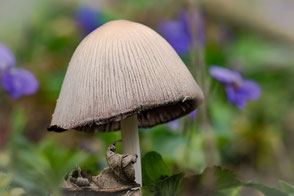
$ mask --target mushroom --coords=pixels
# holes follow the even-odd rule
[[[70,61],[52,119],[51,125],[47,130],[59,132],[72,129],[88,132],[107,132],[121,129],[124,154],[136,154],[138,158],[135,167],[135,176],[136,182],[142,185],[140,153],[138,127],[147,128],[176,119],[189,113],[199,106],[203,99],[203,93],[181,59],[167,41],[152,29],[142,24],[125,20],[115,20],[101,26],[84,38],[75,51]]]

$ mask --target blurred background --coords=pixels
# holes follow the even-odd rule
[[[187,175],[197,174],[203,171],[207,166],[218,165],[234,171],[240,179],[257,181],[270,186],[277,187],[280,179],[294,185],[294,31],[294,0],[160,0],[123,0],[119,1],[111,0],[49,0],[0,0],[0,66],[1,78],[0,99],[0,187],[12,187],[6,195],[46,195],[49,190],[54,193],[66,173],[78,165],[95,175],[106,166],[105,153],[107,146],[114,141],[120,139],[120,132],[89,134],[73,131],[58,133],[47,132],[67,67],[74,50],[84,37],[94,29],[111,20],[125,19],[145,24],[161,34],[174,48],[181,57],[205,93],[206,100],[199,110],[175,121],[148,129],[140,129],[141,156],[150,151],[159,152],[173,173],[183,172]],[[255,191],[244,188],[240,195],[263,195]]]

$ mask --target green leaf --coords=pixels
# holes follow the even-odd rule
[[[181,178],[182,180],[183,174],[178,174],[168,177],[165,178],[165,179],[157,181],[156,183],[145,186],[142,189],[143,195],[152,196],[173,196],[177,195],[177,193],[179,186],[179,185]]]
[[[182,189],[183,195],[188,195],[193,192],[198,194],[201,195],[227,196],[238,196],[241,188],[242,184],[238,179],[235,173],[229,170],[223,169],[219,167],[208,167],[201,173],[203,174],[195,175],[184,178],[181,184],[182,184]]]
[[[13,121],[11,124],[12,126],[10,135],[11,139],[10,143],[11,147],[15,147],[15,145],[22,145],[23,143],[22,137],[19,136],[22,134],[22,133],[27,121],[26,116],[24,112],[23,108],[19,107],[15,107],[13,110],[11,117],[12,121]]]
[[[7,189],[12,181],[13,180],[13,176],[9,174],[5,174],[1,172],[0,173],[0,191],[3,190]]]
[[[229,189],[241,186],[241,182],[238,179],[236,174],[232,171],[224,169],[220,167],[208,167],[210,168],[206,168],[202,174],[195,177],[198,178],[198,183],[203,184],[207,184],[206,180],[211,182],[213,178],[213,185],[215,188],[215,190]]]
[[[49,191],[58,191],[60,188],[60,184],[63,180],[64,176],[78,165],[79,165],[88,158],[88,155],[81,151],[70,150],[65,148],[53,140],[47,138],[41,141],[41,143],[37,146],[32,144],[33,148],[27,149],[19,149],[14,158],[14,162],[20,163],[22,164],[17,164],[12,168],[14,175],[14,182],[22,187],[35,193],[35,195],[42,195]]]
[[[294,186],[287,183],[287,182],[280,180],[280,184],[282,188],[283,191],[288,194],[293,194],[294,196]]]
[[[265,185],[254,182],[250,182],[248,183],[244,183],[244,186],[252,188],[258,190],[264,194],[266,196],[288,196],[288,195],[284,193],[277,189],[271,187],[265,186]]]
[[[195,187],[193,188],[201,193],[211,193],[212,195],[221,196],[232,196],[239,195],[240,187],[244,186],[255,189],[261,192],[267,196],[286,196],[288,195],[284,193],[277,189],[253,182],[244,183],[240,182],[236,175],[236,174],[231,171],[218,167],[214,167],[210,168],[206,168],[202,174],[196,176],[194,181]]]
[[[178,152],[179,149],[184,148],[187,146],[187,140],[184,136],[179,133],[168,130],[166,126],[162,125],[155,128],[151,133],[151,140],[153,149],[165,157],[169,160],[176,160],[177,158],[177,153],[174,151]],[[164,145],[162,145],[162,141],[164,141]]]
[[[216,192],[215,196],[239,196],[240,194],[241,189],[242,187],[240,186],[238,187],[233,187],[235,188],[221,190]]]
[[[241,185],[241,183],[238,179],[236,174],[232,171],[220,168],[221,167],[217,167],[213,169],[215,169],[216,179],[216,188],[219,189],[224,189],[233,188]]]
[[[157,195],[167,196],[171,196],[176,195],[179,185],[179,183],[183,176],[183,174],[178,174],[168,177],[164,180],[158,182],[157,185]]]
[[[154,183],[164,177],[172,175],[170,170],[163,160],[161,156],[161,155],[156,152],[148,152],[142,159],[142,171],[143,185],[146,185]]]

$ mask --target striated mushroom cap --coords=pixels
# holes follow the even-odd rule
[[[146,26],[141,24],[124,20],[119,20],[106,23],[88,35],[79,45],[75,51],[70,61],[56,106],[49,131],[62,131],[72,129],[81,130],[89,132],[111,131],[120,129],[120,121],[137,113],[139,123],[139,127],[151,127],[158,124],[167,122],[187,114],[195,109],[203,101],[203,93],[182,61],[175,51],[166,40],[153,30]]]

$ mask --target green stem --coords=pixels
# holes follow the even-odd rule
[[[190,63],[192,73],[198,83],[204,94],[205,100],[203,104],[198,109],[198,116],[199,126],[202,131],[204,142],[204,149],[206,165],[208,166],[218,164],[218,155],[210,122],[208,116],[208,88],[206,78],[206,73],[204,55],[204,50],[202,45],[198,43],[198,30],[195,22],[192,15],[200,11],[197,6],[197,2],[192,0],[188,0],[188,18],[192,36],[192,41],[190,53],[190,59],[191,65]],[[189,141],[190,143],[190,138]]]

